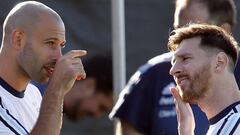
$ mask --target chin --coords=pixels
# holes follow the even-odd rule
[[[183,101],[188,103],[192,102],[192,98],[188,95],[187,94],[183,94],[182,96],[181,94],[181,97]]]
[[[195,97],[184,95],[183,97],[182,95],[182,100],[187,103],[192,104],[196,104],[197,102],[196,103],[197,99]]]

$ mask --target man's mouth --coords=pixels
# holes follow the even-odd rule
[[[44,69],[48,72],[48,74],[52,75],[52,74],[54,70],[54,68],[50,67],[46,67],[45,65]]]
[[[52,63],[44,65],[44,69],[47,71],[49,76],[51,76],[53,73],[55,66],[56,62],[52,62]]]
[[[187,76],[183,76],[181,77],[177,77],[176,79],[177,81],[176,80],[177,85],[182,86],[187,80],[188,79]]]

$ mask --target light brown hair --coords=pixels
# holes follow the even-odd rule
[[[237,62],[239,49],[238,51],[238,45],[235,39],[229,34],[220,27],[216,26],[217,25],[199,24],[189,24],[189,26],[188,26],[174,30],[169,38],[168,45],[168,49],[171,51],[175,51],[178,47],[181,42],[185,39],[187,39],[195,37],[200,37],[201,41],[199,46],[204,49],[209,51],[209,50],[213,49],[217,50],[222,51],[228,55],[230,61],[229,64],[231,71],[234,71]]]

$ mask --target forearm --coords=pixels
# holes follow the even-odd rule
[[[37,135],[41,134],[46,135],[59,135],[62,123],[62,116],[63,104],[63,100],[64,96],[58,92],[57,93],[58,89],[51,88],[46,90],[43,98],[40,113],[37,122],[34,127],[30,134],[31,135]]]
[[[191,125],[186,125],[184,126],[179,126],[178,129],[178,134],[181,135],[194,135],[194,131],[191,127]]]

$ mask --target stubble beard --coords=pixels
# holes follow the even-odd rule
[[[187,102],[191,104],[195,104],[201,99],[205,97],[207,92],[208,92],[210,84],[209,83],[210,78],[211,78],[210,66],[209,62],[208,64],[203,65],[201,69],[192,76],[194,77],[189,77],[189,87],[186,87],[186,89],[182,91],[182,98],[184,102]]]
[[[39,62],[39,58],[38,58],[37,54],[35,54],[33,49],[33,45],[32,43],[28,41],[24,47],[23,50],[22,54],[20,56],[19,61],[21,66],[23,70],[30,80],[33,80],[39,83],[44,84],[48,82],[49,78],[43,74],[43,69],[39,66],[41,66]]]

